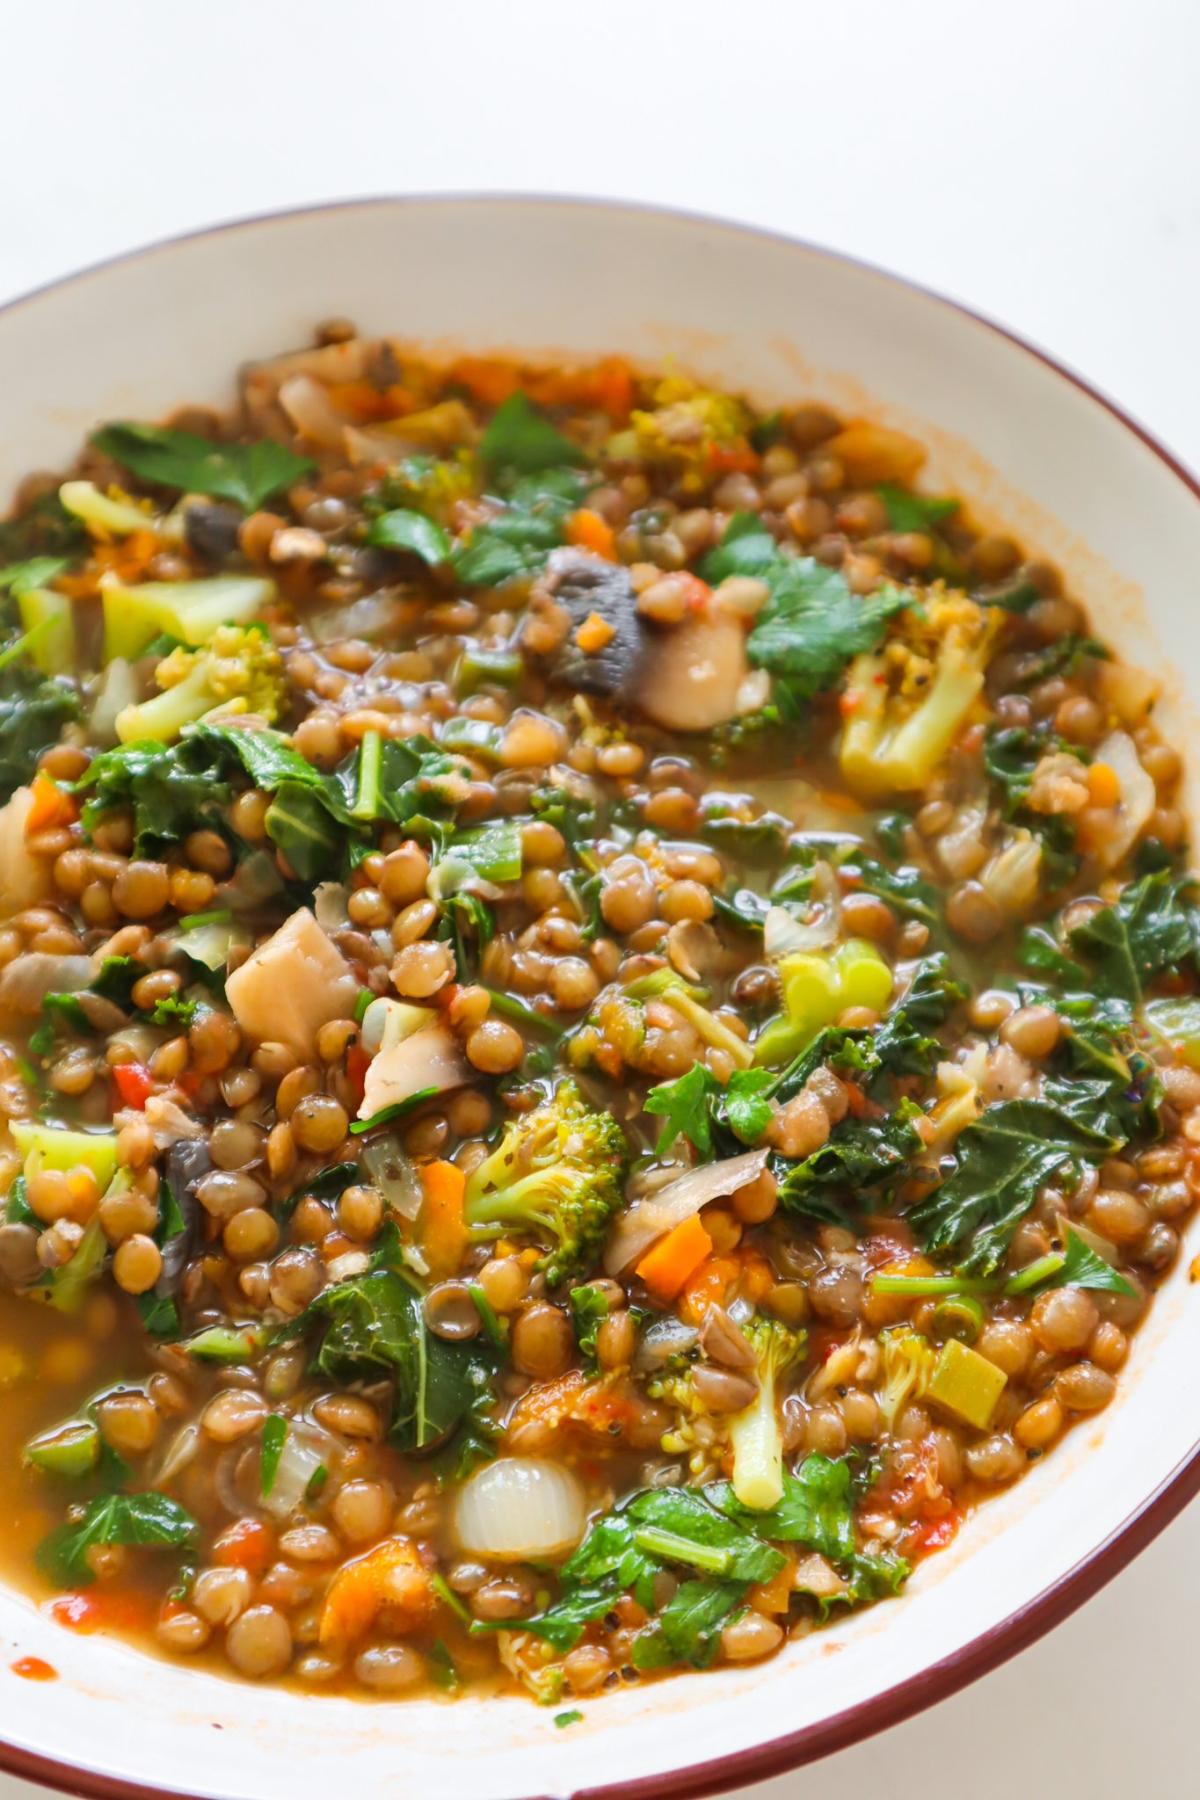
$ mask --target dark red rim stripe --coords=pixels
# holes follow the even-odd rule
[[[1199,1442],[1173,1472],[1109,1538],[1025,1606],[939,1662],[883,1692],[801,1730],[745,1750],[634,1781],[574,1790],[569,1800],[688,1800],[771,1778],[857,1743],[948,1697],[993,1670],[1060,1623],[1130,1563],[1200,1492],[1200,1446]],[[992,319],[913,280],[889,272],[868,261],[781,232],[690,211],[637,202],[549,195],[455,193],[371,196],[278,211],[186,232],[104,260],[41,286],[0,306],[0,315],[52,291],[122,263],[144,259],[187,242],[308,215],[366,207],[478,204],[596,207],[642,213],[775,241],[866,271],[919,294],[998,335],[1088,397],[1137,438],[1200,501],[1200,480],[1178,457],[1112,399],[1054,357]],[[91,1800],[206,1800],[204,1790],[168,1789],[105,1774],[0,1741],[0,1771]]]

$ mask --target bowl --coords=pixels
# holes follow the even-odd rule
[[[913,431],[930,446],[929,485],[965,494],[983,522],[1006,528],[1059,565],[1105,637],[1162,678],[1169,737],[1190,744],[1200,695],[1200,616],[1188,606],[1200,560],[1200,487],[1145,431],[1064,369],[993,324],[886,274],[804,244],[714,221],[616,204],[487,197],[371,200],[253,220],[166,243],[98,267],[11,304],[0,313],[0,388],[7,404],[0,482],[5,497],[24,471],[67,464],[90,426],[106,416],[154,418],[182,402],[227,402],[236,363],[306,342],[318,319],[347,314],[365,331],[404,335],[430,350],[514,350],[566,357],[616,351],[680,366],[773,403],[815,399]],[[315,1800],[351,1779],[357,1790],[458,1800],[699,1794],[763,1778],[845,1745],[945,1696],[1021,1648],[1097,1590],[1163,1527],[1200,1487],[1200,1417],[1177,1373],[1200,1364],[1200,1310],[1189,1288],[1187,1245],[1135,1342],[1116,1402],[1100,1418],[1082,1421],[1046,1461],[972,1517],[951,1548],[922,1565],[905,1595],[790,1645],[776,1661],[621,1690],[584,1707],[584,1719],[564,1731],[525,1698],[368,1703],[239,1683],[59,1627],[22,1593],[0,1590],[0,1767],[86,1795],[184,1794],[256,1800]],[[10,1664],[31,1655],[54,1665],[56,1681],[22,1681]]]

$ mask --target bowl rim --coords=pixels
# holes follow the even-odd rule
[[[687,1800],[774,1777],[846,1748],[911,1717],[994,1670],[1061,1623],[1134,1560],[1200,1493],[1200,1442],[1108,1537],[1028,1602],[946,1657],[872,1696],[800,1729],[745,1749],[634,1780],[574,1789],[569,1800]],[[51,293],[127,263],[145,260],[192,242],[331,212],[481,205],[602,210],[637,214],[767,240],[880,277],[986,329],[1087,397],[1136,438],[1200,502],[1200,476],[1140,420],[1067,363],[976,308],[875,262],[782,230],[685,207],[605,196],[471,189],[436,192],[368,194],[269,210],[175,233],[109,256],[41,283],[0,304],[0,318]],[[106,1773],[10,1743],[0,1735],[0,1772],[93,1800],[203,1800],[205,1796]]]

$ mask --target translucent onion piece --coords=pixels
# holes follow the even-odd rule
[[[343,884],[332,881],[326,881],[318,884],[314,892],[314,911],[318,924],[327,932],[332,932],[348,924],[348,890]]]
[[[407,1101],[426,1090],[445,1091],[466,1085],[474,1076],[456,1041],[442,1025],[431,1025],[382,1050],[372,1061],[367,1069],[363,1102],[359,1110],[360,1119],[369,1119],[385,1108]]]
[[[1095,859],[1105,868],[1113,868],[1123,859],[1149,820],[1156,806],[1156,786],[1142,766],[1132,739],[1124,731],[1113,731],[1097,748],[1093,761],[1109,765],[1117,777],[1121,790],[1114,828],[1106,838],[1094,845]]]
[[[417,1219],[422,1204],[423,1194],[415,1168],[396,1138],[390,1134],[367,1144],[360,1157],[373,1183],[378,1188],[388,1209],[410,1221]]]
[[[640,1336],[632,1364],[636,1372],[646,1373],[661,1369],[673,1356],[687,1351],[698,1341],[699,1333],[697,1329],[673,1317],[665,1317],[651,1323]]]
[[[289,1517],[302,1503],[309,1484],[319,1468],[333,1469],[340,1458],[340,1450],[335,1439],[309,1422],[292,1420],[289,1424],[270,1494],[262,1499],[262,1508],[282,1519]]]
[[[322,447],[341,449],[348,421],[331,403],[327,390],[309,375],[296,375],[283,382],[279,389],[278,399],[291,422],[306,439]]]
[[[756,1177],[766,1167],[769,1151],[765,1148],[692,1169],[648,1199],[635,1203],[619,1218],[605,1250],[606,1273],[614,1276],[636,1260],[652,1243],[713,1200],[731,1195]]]
[[[107,666],[95,697],[90,718],[90,730],[93,740],[99,745],[110,745],[116,743],[116,719],[118,714],[139,700],[138,686],[131,664],[123,658],[114,658]]]
[[[563,1556],[581,1540],[587,1521],[584,1494],[574,1473],[558,1464],[536,1458],[504,1457],[484,1466],[461,1489],[456,1510],[456,1531],[460,1545],[467,1553],[499,1560],[549,1559]]]

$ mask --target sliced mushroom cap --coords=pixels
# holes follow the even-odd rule
[[[729,618],[716,615],[694,617],[654,637],[648,644],[635,693],[636,702],[651,720],[667,729],[682,732],[706,731],[731,720],[739,711],[739,693],[749,672],[745,646],[745,634],[740,624]]]
[[[646,632],[637,610],[636,599],[627,569],[577,551],[557,551],[551,559],[549,585],[555,601],[569,613],[571,625],[549,671],[552,680],[577,692],[608,696],[628,692],[638,676],[646,648]],[[612,631],[606,642],[589,651],[580,647],[576,633],[594,613]]]

